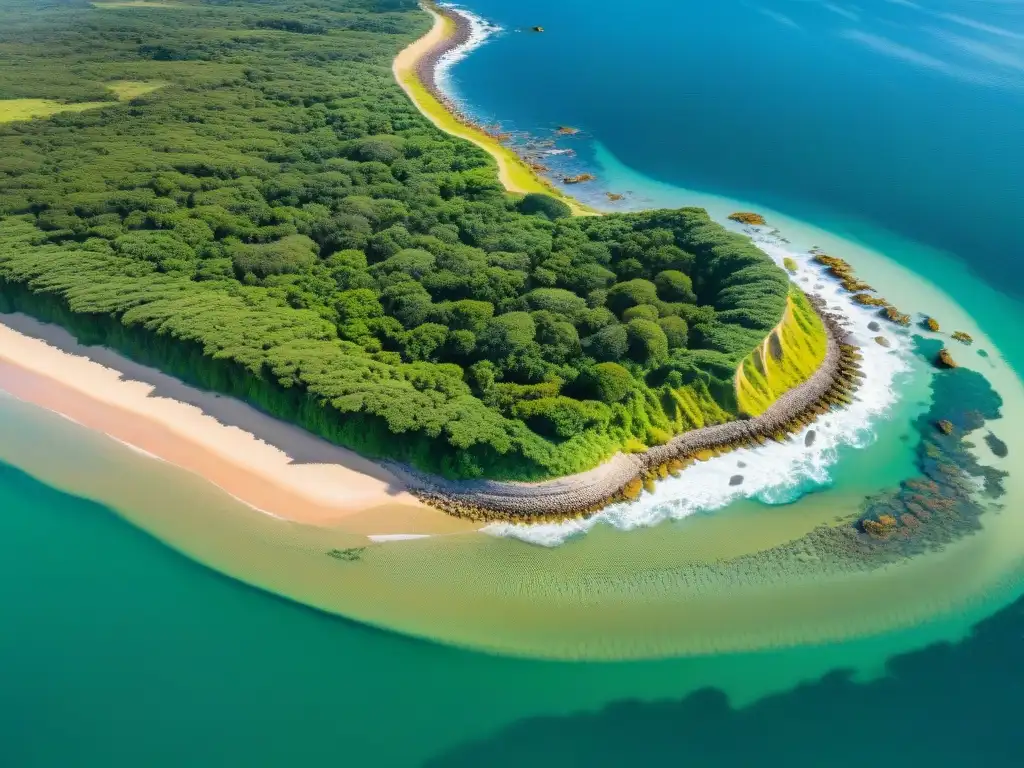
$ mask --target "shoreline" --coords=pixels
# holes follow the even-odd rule
[[[737,448],[785,438],[833,407],[847,402],[859,376],[856,348],[846,345],[840,322],[819,308],[829,338],[826,358],[809,380],[787,392],[761,416],[692,430],[638,454],[619,454],[586,472],[534,483],[486,480],[448,481],[391,461],[373,461],[274,418],[238,400],[193,388],[155,369],[140,365],[104,347],[84,347],[61,327],[42,323],[25,315],[0,316],[0,387],[22,400],[47,408],[145,453],[195,473],[256,510],[290,522],[323,526],[354,525],[364,534],[433,534],[475,530],[479,521],[541,522],[590,516],[612,503],[635,499],[657,479],[675,475],[691,463]],[[464,16],[452,11],[454,18],[425,7],[435,20],[430,31],[396,56],[392,70],[416,106],[423,109],[400,75],[412,71],[416,79],[430,78],[432,93],[442,94],[434,79],[440,58],[470,40],[471,26]]]
[[[432,17],[433,23],[428,32],[398,53],[391,66],[394,78],[418,111],[441,131],[472,143],[489,154],[496,161],[499,180],[506,191],[515,194],[540,193],[555,197],[568,205],[575,215],[596,215],[595,211],[559,190],[533,170],[525,160],[484,127],[465,115],[458,106],[437,84],[437,68],[444,56],[461,48],[471,40],[472,24],[467,16],[454,9],[424,2],[420,7]]]
[[[817,418],[848,402],[861,377],[858,348],[847,343],[847,334],[841,325],[842,317],[825,311],[809,296],[825,326],[828,343],[825,359],[810,379],[784,393],[762,415],[688,431],[659,446],[634,454],[616,453],[612,458],[586,472],[535,483],[486,480],[454,481],[433,477],[391,461],[384,464],[402,479],[411,492],[424,502],[455,517],[484,522],[530,523],[560,521],[587,517],[614,503],[634,501],[653,481],[675,475],[696,461],[709,459],[742,447],[752,447],[774,440],[784,442],[790,434],[813,423]]]
[[[139,365],[106,348],[81,346],[63,327],[41,322],[26,315],[1,315],[0,320],[0,389],[21,400],[51,411],[135,450],[194,473],[258,512],[289,522],[324,527],[341,527],[363,534],[432,534],[474,529],[420,503],[389,470],[348,450],[322,440],[296,426],[275,419],[238,400],[193,388],[155,369]]]

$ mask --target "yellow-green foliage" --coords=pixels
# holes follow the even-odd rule
[[[29,98],[0,100],[0,123],[29,120],[35,118],[45,118],[61,112],[79,112],[111,105],[116,102],[104,101],[95,101],[72,103],[65,103],[54,100]],[[106,87],[122,101],[128,101],[162,87],[165,83],[157,82],[129,81],[125,80],[108,83]]]
[[[119,80],[107,84],[106,87],[110,90],[122,101],[128,101],[152,92],[164,86],[167,83],[156,81],[143,81]]]
[[[0,123],[22,121],[40,117],[46,117],[59,112],[82,111],[108,105],[112,102],[86,102],[67,104],[56,101],[43,99],[6,99],[0,101]]]
[[[737,400],[741,412],[751,416],[760,415],[782,394],[807,380],[825,359],[827,339],[823,324],[806,297],[798,288],[792,287],[783,320],[762,345],[743,360],[737,372],[736,381]]]

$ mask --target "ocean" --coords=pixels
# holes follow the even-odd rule
[[[887,358],[891,384],[866,403],[860,429],[836,429],[846,437],[801,470],[799,489],[768,482],[759,497],[734,499],[723,509],[670,520],[686,494],[669,490],[645,503],[650,519],[556,534],[545,547],[505,537],[397,542],[376,548],[354,566],[325,558],[320,534],[254,514],[198,480],[49,414],[0,395],[0,763],[13,766],[348,765],[412,766],[599,765],[1016,766],[1024,743],[1014,717],[1024,703],[1019,668],[1023,632],[1021,487],[1010,474],[1001,509],[985,513],[983,531],[909,566],[800,579],[800,573],[747,570],[733,584],[712,563],[757,545],[781,545],[914,472],[915,421],[929,406],[930,369],[898,346]],[[472,113],[539,136],[565,124],[581,128],[564,167],[590,169],[600,177],[592,188],[572,190],[607,208],[606,191],[626,193],[623,208],[699,204],[720,218],[738,207],[762,211],[780,231],[764,247],[799,256],[814,244],[844,258],[904,310],[932,314],[977,336],[975,348],[954,350],[965,366],[983,373],[1004,399],[1003,418],[988,425],[1010,444],[1009,467],[1022,447],[1024,340],[1023,276],[1014,214],[1020,195],[1024,15],[1019,4],[991,2],[721,2],[553,3],[474,0],[462,6],[503,29],[451,68],[450,83]],[[676,580],[684,565],[697,582]]]

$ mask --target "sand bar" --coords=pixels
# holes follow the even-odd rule
[[[365,533],[382,534],[447,533],[473,527],[422,505],[393,474],[370,460],[271,417],[238,400],[193,388],[155,369],[139,365],[103,347],[85,347],[59,326],[42,323],[23,314],[0,315],[0,388],[20,399],[39,405],[165,461],[199,474],[235,497],[267,514],[299,523],[343,527]]]

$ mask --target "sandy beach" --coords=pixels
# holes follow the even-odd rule
[[[423,6],[433,19],[433,25],[426,35],[418,39],[401,51],[393,62],[392,70],[396,80],[423,115],[439,128],[453,134],[452,125],[442,118],[448,116],[441,104],[443,115],[438,114],[423,103],[422,94],[417,93],[414,84],[419,83],[428,95],[437,91],[434,82],[421,82],[425,63],[431,71],[442,55],[468,37],[468,22],[455,12],[451,12],[451,18],[443,16],[428,6]],[[497,162],[500,182],[509,192],[522,193],[536,191],[523,183],[513,171],[513,162],[509,152],[502,151],[499,145],[465,126],[458,126],[462,128],[456,135],[471,142],[492,155]]]
[[[473,143],[491,155],[496,162],[500,182],[507,191],[515,194],[542,193],[560,198],[578,215],[592,215],[596,213],[571,196],[567,196],[536,174],[521,157],[460,114],[458,107],[437,83],[437,65],[445,54],[466,44],[472,36],[472,24],[467,16],[452,8],[444,8],[443,14],[428,5],[422,5],[423,10],[433,17],[433,25],[427,33],[401,51],[393,61],[392,70],[395,79],[418,110],[440,130]]]
[[[0,316],[0,388],[18,398],[51,410],[155,457],[198,474],[249,505],[278,518],[317,526],[338,526],[364,534],[427,534],[471,530],[473,526],[422,505],[394,475],[370,460],[271,417],[240,401],[193,388],[170,376],[131,361],[103,347],[84,347],[62,328],[17,314]]]

